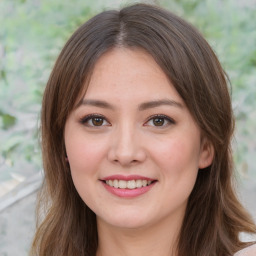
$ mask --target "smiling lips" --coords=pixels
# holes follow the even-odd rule
[[[147,187],[146,186],[151,184],[152,182],[153,181],[141,180],[131,180],[127,181],[123,180],[118,180],[114,179],[116,180],[107,180],[106,183],[107,184],[112,187],[116,188],[127,189],[135,189],[143,187]]]
[[[143,194],[150,190],[156,182],[157,181],[146,177],[136,176],[127,176],[115,175],[113,176],[107,177],[101,180],[102,181],[105,188],[110,192],[115,195],[119,197],[135,197]]]

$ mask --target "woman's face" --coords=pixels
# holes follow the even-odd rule
[[[211,145],[201,137],[200,131],[183,101],[164,73],[151,56],[141,50],[133,50],[121,48],[116,48],[103,55],[97,62],[87,91],[83,99],[70,114],[65,127],[65,143],[74,185],[83,200],[96,214],[98,223],[123,228],[132,228],[147,227],[163,221],[176,221],[183,218],[188,198],[194,186],[199,168],[204,168],[211,164],[213,152]]]

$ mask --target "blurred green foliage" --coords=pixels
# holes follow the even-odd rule
[[[0,33],[0,167],[14,168],[17,172],[27,170],[40,170],[41,166],[38,133],[38,123],[42,94],[54,61],[67,39],[77,27],[98,11],[106,7],[102,1],[76,0],[71,1],[65,0],[19,0],[14,1],[2,0],[0,4],[0,22],[1,26]],[[214,1],[210,0],[201,1],[197,0],[186,1],[182,0],[163,0],[157,2],[194,24],[205,36],[215,50],[230,78],[232,85],[232,97],[237,123],[236,143],[234,143],[235,159],[238,169],[246,173],[248,169],[256,175],[256,170],[253,165],[253,161],[256,154],[256,140],[254,136],[256,128],[256,5],[248,1],[218,0]],[[123,5],[124,1],[119,1]]]
[[[23,176],[28,176],[41,169],[41,159],[39,147],[38,128],[39,124],[41,100],[44,88],[52,67],[57,56],[67,39],[76,28],[93,14],[90,6],[87,1],[75,1],[59,0],[55,1],[45,0],[44,1],[34,0],[12,1],[4,0],[0,2],[0,22],[1,26],[0,33],[0,180],[10,178],[6,171],[19,173]]]

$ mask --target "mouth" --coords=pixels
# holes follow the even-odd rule
[[[103,182],[109,186],[118,189],[139,189],[143,187],[146,187],[157,181],[155,180],[137,179],[130,180],[114,179],[110,179],[106,180],[102,180],[102,182]]]
[[[159,181],[148,177],[137,175],[131,175],[127,176],[121,175],[113,175],[104,178],[100,180],[107,191],[114,195],[118,197],[125,198],[134,198],[142,195],[152,190],[154,186],[154,185]]]

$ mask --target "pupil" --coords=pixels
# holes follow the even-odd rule
[[[101,126],[103,123],[103,118],[98,117],[94,117],[92,120],[93,125],[97,126]]]
[[[155,118],[153,121],[154,125],[157,126],[162,126],[164,123],[164,119],[162,118]]]

